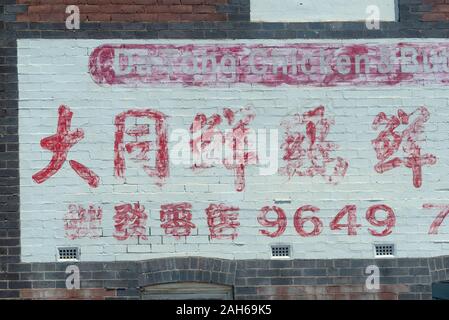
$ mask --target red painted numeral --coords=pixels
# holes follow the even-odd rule
[[[369,228],[369,231],[372,235],[380,237],[386,236],[392,233],[392,230],[396,222],[396,218],[393,209],[385,205],[374,205],[367,210],[366,217],[369,223],[377,227],[387,227],[380,233],[375,230]],[[386,219],[380,220],[376,218],[376,213],[379,211],[384,211],[387,215]]]
[[[319,208],[308,205],[301,207],[295,212],[294,218],[294,224],[295,228],[299,235],[303,237],[309,237],[318,236],[322,232],[323,224],[321,220],[317,217],[313,216],[314,217],[307,217],[303,218],[302,215],[304,211],[310,211],[314,213],[319,211]],[[314,226],[313,230],[309,232],[304,231],[304,226],[306,222],[311,222]]]
[[[261,213],[259,214],[258,219],[259,224],[265,227],[277,227],[276,231],[270,233],[269,231],[265,230],[259,230],[261,234],[270,237],[274,238],[282,235],[285,231],[287,224],[287,220],[285,212],[280,208],[275,206],[271,207],[270,206],[266,206],[261,209]],[[272,210],[277,216],[276,220],[271,220],[267,219],[267,215]]]
[[[440,211],[438,215],[430,226],[428,234],[432,234],[434,235],[438,234],[439,228],[445,219],[449,214],[449,205],[440,205],[428,204],[424,204],[423,207],[425,209],[439,209]]]
[[[357,207],[354,205],[348,205],[343,208],[331,222],[330,225],[330,229],[333,230],[341,230],[345,228],[349,229],[348,230],[348,235],[352,236],[353,235],[357,235],[357,228],[361,227],[361,225],[356,223],[357,221],[357,217],[356,215],[357,211]],[[343,219],[346,214],[347,216],[347,224],[340,224],[339,222]]]

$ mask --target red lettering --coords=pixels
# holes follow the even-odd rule
[[[102,232],[101,228],[102,212],[102,207],[96,207],[90,204],[87,210],[81,205],[77,205],[73,204],[68,206],[68,211],[65,215],[64,220],[64,224],[65,234],[68,239],[73,240],[81,238],[97,238],[101,236]]]
[[[58,116],[57,132],[56,134],[42,139],[40,144],[42,148],[53,152],[53,155],[48,165],[43,169],[32,176],[33,180],[37,183],[40,184],[44,182],[59,171],[61,169],[67,158],[70,148],[84,138],[84,132],[81,128],[74,131],[70,131],[73,114],[68,107],[61,105],[58,110],[59,118]],[[94,188],[98,187],[100,179],[94,172],[80,163],[72,160],[69,163],[74,171],[92,187]]]
[[[323,176],[328,183],[337,184],[345,175],[349,165],[347,161],[340,157],[331,158],[331,152],[337,149],[337,145],[325,140],[334,121],[324,117],[325,108],[321,106],[302,115],[297,115],[292,119],[282,123],[286,131],[284,143],[282,145],[284,152],[283,160],[288,164],[282,168],[281,167],[280,172],[289,176],[307,176],[312,177],[318,175]],[[329,171],[329,165],[331,165],[331,171]]]
[[[355,205],[346,205],[337,215],[331,222],[330,225],[330,229],[333,230],[342,230],[343,228],[347,228],[348,230],[348,235],[352,236],[353,235],[357,235],[357,229],[362,226],[361,225],[356,223],[357,219],[356,213],[357,209]],[[346,224],[342,224],[338,223],[347,215],[348,219],[348,223]]]
[[[308,217],[302,218],[302,214],[307,211],[311,211],[313,213],[320,211],[320,209],[314,206],[306,205],[298,208],[294,216],[293,220],[295,228],[299,235],[303,237],[312,237],[317,236],[322,233],[323,224],[321,220],[317,217]],[[313,230],[309,232],[304,230],[304,226],[307,222],[311,222],[313,225]]]
[[[377,227],[381,227],[385,226],[386,227],[382,232],[378,232],[370,228],[369,227],[369,231],[372,235],[380,237],[389,236],[392,232],[392,230],[396,223],[396,218],[393,209],[386,205],[374,205],[367,210],[366,217],[369,223]],[[384,211],[387,215],[384,220],[380,220],[376,218],[376,213],[379,211]]]
[[[266,236],[273,238],[281,236],[285,231],[287,224],[287,220],[285,212],[280,208],[276,206],[271,207],[267,206],[262,208],[260,213],[258,217],[258,221],[262,226],[267,227],[277,227],[277,230],[273,232],[270,232],[266,230],[259,230],[260,233]],[[267,214],[272,211],[278,216],[275,220],[270,220],[267,218]]]
[[[173,235],[177,239],[183,236],[189,236],[192,228],[193,229],[197,227],[191,222],[192,218],[192,212],[191,214],[192,205],[188,203],[179,203],[175,204],[167,204],[161,206],[160,214],[161,226],[165,231],[166,234]]]
[[[423,208],[428,209],[439,209],[440,211],[438,215],[432,223],[429,229],[428,234],[437,235],[440,227],[446,218],[449,214],[449,205],[439,205],[429,204],[425,204],[424,203]]]
[[[211,204],[206,210],[207,220],[210,232],[211,239],[230,239],[234,240],[238,235],[236,231],[237,227],[241,224],[238,221],[238,215],[239,207],[226,206],[225,204]]]
[[[137,203],[133,204],[126,204],[115,206],[115,210],[116,212],[114,216],[115,229],[114,236],[117,240],[123,241],[129,238],[140,238],[147,241],[146,223],[148,216],[145,212],[145,207]]]
[[[413,176],[413,184],[415,188],[420,188],[422,184],[422,166],[427,165],[434,165],[438,159],[434,155],[430,154],[422,154],[419,142],[424,140],[420,137],[424,128],[424,123],[428,121],[430,114],[426,107],[421,107],[411,114],[406,114],[403,110],[399,109],[397,116],[388,117],[383,111],[377,115],[373,122],[373,129],[377,130],[382,125],[387,127],[380,132],[377,138],[372,141],[373,146],[376,152],[379,163],[374,166],[377,173],[383,173],[403,165],[412,170]],[[402,143],[402,149],[406,156],[402,158],[392,156],[399,150]],[[399,133],[395,130],[401,125],[408,125],[408,127]],[[411,120],[413,116],[417,117],[412,123]]]
[[[160,185],[165,177],[169,176],[169,162],[168,153],[167,130],[165,124],[165,115],[157,111],[147,109],[145,110],[130,110],[122,113],[116,116],[115,123],[116,128],[114,149],[115,155],[114,160],[115,176],[123,178],[125,173],[125,151],[130,154],[140,149],[140,153],[131,158],[132,160],[141,163],[144,171],[151,177],[156,177],[160,179],[156,183]],[[155,137],[155,142],[150,141],[150,127],[147,125],[137,124],[129,129],[125,130],[125,121],[128,119],[133,119],[136,121],[140,118],[148,119],[154,121]],[[155,162],[154,167],[147,164],[149,158],[148,153],[152,147],[156,149]],[[135,140],[125,143],[125,134]],[[138,140],[145,136],[149,136],[143,141]]]

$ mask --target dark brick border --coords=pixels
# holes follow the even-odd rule
[[[135,262],[86,262],[76,263],[81,273],[81,293],[102,291],[110,293],[101,298],[112,299],[140,299],[142,288],[156,284],[182,282],[201,282],[233,286],[235,299],[340,299],[431,299],[431,283],[449,279],[449,256],[434,258],[387,259],[288,260],[229,260],[195,257],[158,259]],[[60,293],[65,291],[66,267],[72,263],[15,263],[8,266],[9,273],[12,277],[8,285],[9,290],[0,290],[1,297],[38,297],[44,293],[53,291]],[[370,291],[365,288],[366,275],[365,270],[368,265],[377,265],[380,269],[380,291]],[[73,298],[82,298],[75,294]]]
[[[80,31],[66,30],[64,23],[32,23],[15,21],[16,14],[23,10],[23,5],[16,5],[14,0],[3,0],[4,5],[0,5],[0,30],[5,31],[2,36],[10,39],[23,38],[84,38],[105,39],[112,38],[135,39],[154,39],[158,38],[187,39],[344,39],[367,38],[393,38],[398,37],[409,38],[447,38],[449,34],[449,21],[429,22],[423,20],[423,14],[431,11],[432,5],[424,3],[424,0],[398,0],[399,18],[397,22],[382,22],[380,30],[367,30],[364,22],[308,23],[268,23],[250,22],[249,0],[230,0],[230,4],[220,6],[218,10],[229,15],[229,21],[225,22],[140,23],[82,23]]]
[[[15,8],[15,0],[3,0],[0,6],[0,235],[0,298],[27,298],[53,290],[55,296],[70,298],[83,298],[132,299],[139,298],[141,287],[152,284],[182,281],[194,281],[233,285],[236,299],[276,298],[280,299],[313,297],[318,298],[431,299],[431,282],[449,280],[449,257],[410,259],[364,260],[295,260],[281,261],[259,260],[232,261],[202,258],[171,258],[137,262],[117,262],[113,263],[87,262],[77,263],[81,270],[82,290],[77,294],[64,294],[66,263],[20,263],[20,240],[18,136],[18,87],[16,38],[81,38],[106,39],[110,38],[139,39],[177,38],[186,39],[288,39],[317,39],[386,38],[403,37],[424,38],[428,37],[445,38],[449,37],[449,22],[421,22],[422,13],[430,10],[419,0],[399,0],[399,22],[383,23],[380,31],[366,30],[364,23],[249,23],[248,0],[231,0],[234,6],[220,9],[232,15],[231,22],[158,23],[84,23],[77,32],[66,30],[64,24],[50,23],[15,23],[15,15],[20,8]],[[377,293],[364,292],[363,285],[365,281],[364,268],[372,263],[381,267],[381,291]]]
[[[20,202],[19,195],[18,126],[18,86],[17,63],[17,51],[15,39],[10,39],[0,38],[0,150],[0,298],[15,298],[19,296],[19,292],[15,290],[3,290],[10,288],[11,280],[19,280],[19,275],[14,273],[9,273],[10,264],[20,262],[20,219],[19,206]]]
[[[136,3],[131,2],[127,5],[116,1],[90,1],[87,5],[85,1],[73,0],[69,2],[61,0],[56,0],[45,2],[34,0],[22,0],[20,4],[6,6],[5,14],[11,21],[15,17],[17,21],[28,22],[64,22],[66,16],[65,7],[70,4],[79,6],[81,22],[93,21],[98,22],[145,22],[172,21],[170,22],[193,21],[226,21],[249,20],[249,1],[231,0],[157,0]]]

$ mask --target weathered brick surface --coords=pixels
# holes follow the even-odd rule
[[[390,241],[397,244],[397,257],[425,257],[444,254],[444,245],[434,243],[435,236],[428,234],[433,217],[438,215],[438,208],[424,209],[424,203],[445,203],[444,158],[448,137],[441,133],[449,130],[442,107],[449,97],[444,87],[447,75],[443,73],[424,74],[417,71],[402,85],[392,86],[377,82],[381,74],[364,81],[357,77],[331,88],[316,90],[307,85],[323,85],[323,77],[309,76],[314,81],[303,86],[266,73],[264,81],[249,86],[245,83],[226,81],[226,87],[198,73],[193,83],[186,80],[186,86],[178,86],[179,81],[187,77],[174,78],[183,71],[175,71],[172,78],[159,76],[154,80],[145,73],[129,80],[125,74],[121,79],[117,68],[116,81],[102,82],[103,74],[82,71],[89,65],[91,70],[101,70],[114,63],[106,61],[100,66],[96,52],[110,52],[108,42],[100,40],[29,40],[19,39],[20,97],[19,103],[21,150],[20,157],[22,262],[54,261],[57,246],[80,245],[82,261],[140,260],[178,254],[195,254],[230,259],[271,258],[269,246],[274,241],[284,241],[292,245],[292,257],[307,259],[364,258],[373,257],[373,241]],[[234,172],[220,165],[200,171],[177,165],[173,152],[175,145],[174,129],[187,132],[197,113],[202,112],[209,117],[208,107],[218,108],[220,115],[222,103],[230,104],[234,110],[250,106],[255,115],[249,126],[252,130],[279,130],[271,147],[275,151],[270,173],[263,175],[258,164],[248,164],[241,192],[232,193],[237,186]],[[142,175],[131,156],[123,160],[126,169],[125,180],[114,174],[114,138],[120,130],[110,124],[117,116],[128,110],[140,110],[151,107],[166,116],[168,143],[167,159],[168,176],[158,184],[158,178]],[[326,179],[313,181],[307,172],[298,177],[283,173],[288,163],[284,158],[285,125],[294,116],[317,108],[321,104],[324,119],[335,122],[330,125],[329,140],[339,145],[339,149],[331,147],[330,154],[343,158],[349,169],[346,176],[335,174],[336,184],[329,183]],[[377,114],[396,115],[399,108],[416,114],[418,106],[424,106],[429,115],[423,127],[422,151],[436,156],[439,160],[433,165],[423,165],[422,187],[414,186],[413,175],[404,165],[383,175],[373,169],[378,161],[371,141],[378,135],[371,125]],[[42,148],[42,138],[55,134],[58,107],[63,104],[73,110],[72,129],[79,128],[84,131],[84,137],[71,149],[66,161],[56,174],[44,182],[31,178],[49,163],[51,153]],[[230,237],[215,238],[208,221],[208,207],[219,202],[237,207],[239,227],[235,229],[235,244]],[[285,211],[287,228],[273,239],[260,232],[266,227],[258,218],[261,208],[273,205],[273,199],[292,199],[291,203],[277,205]],[[191,207],[193,229],[178,240],[172,232],[176,228],[166,228],[163,217],[170,203],[188,203]],[[138,235],[120,232],[117,206],[137,202],[148,218],[141,223]],[[373,228],[366,217],[369,208],[381,204],[391,207],[396,217],[394,227],[382,237],[381,228]],[[317,217],[323,226],[321,231],[309,237],[294,223],[297,209],[305,205],[313,205],[321,210],[303,214]],[[351,236],[347,230],[331,230],[330,223],[345,205],[355,205],[358,226]],[[100,180],[98,187],[88,185],[71,167],[70,160],[80,161],[98,175]],[[102,217],[88,223],[80,214],[91,206],[102,208]],[[235,41],[210,41],[206,48],[230,47]],[[306,276],[325,276],[326,269],[305,270]],[[447,43],[429,39],[429,47],[443,49]],[[260,41],[261,44],[284,48],[284,41]],[[153,51],[156,45],[141,41],[136,43]],[[335,160],[328,160],[327,170],[330,175],[335,167]],[[194,42],[189,45],[200,55],[203,48]],[[322,40],[320,45],[327,50],[336,45]],[[245,69],[239,69],[235,79],[245,79]],[[435,79],[440,82],[440,88],[429,88]],[[133,54],[148,57],[146,49]],[[441,226],[440,237],[449,234],[445,228]],[[353,46],[354,41],[344,41],[342,46]],[[121,90],[130,84],[126,98]],[[376,41],[374,48],[384,45],[383,41]],[[310,167],[308,159],[304,157],[304,167]],[[78,87],[82,88],[83,98],[79,98]],[[297,193],[307,185],[307,193]],[[216,128],[225,131],[226,123]],[[242,52],[251,50],[247,44]],[[221,71],[216,78],[224,79]],[[311,230],[309,221],[304,229]],[[50,66],[41,61],[53,61]],[[151,99],[145,92],[151,89]],[[302,105],[306,101],[311,101],[309,106]],[[403,157],[402,149],[396,155]],[[416,41],[409,46],[419,46]]]
[[[16,38],[122,38],[129,39],[186,38],[191,39],[244,38],[293,38],[351,38],[436,37],[446,38],[449,34],[447,0],[431,1],[399,0],[399,22],[382,24],[381,31],[367,31],[363,23],[249,23],[249,2],[231,0],[221,3],[207,3],[193,0],[158,3],[159,11],[154,12],[138,3],[125,7],[116,1],[114,7],[109,1],[109,12],[102,15],[92,10],[97,22],[87,22],[90,13],[83,16],[83,27],[75,32],[66,30],[63,23],[48,23],[49,21],[62,22],[65,15],[58,15],[61,7],[47,8],[24,1],[17,4],[11,0],[4,0],[0,6],[0,239],[0,299],[33,298],[57,299],[62,298],[80,299],[85,298],[139,298],[141,287],[158,283],[184,281],[199,281],[235,285],[235,298],[298,299],[431,299],[431,282],[449,280],[449,257],[406,259],[396,259],[381,261],[353,259],[349,260],[295,260],[284,262],[262,260],[232,261],[199,258],[179,259],[160,259],[142,262],[119,262],[115,263],[87,262],[80,263],[82,292],[65,291],[65,263],[20,263],[20,241],[18,153],[18,94]],[[364,266],[375,263],[381,267],[381,288],[379,292],[366,292],[364,288]],[[168,23],[164,21],[197,21],[198,22]],[[83,9],[91,10],[89,2],[83,4]],[[139,23],[116,23],[121,21],[139,21]]]
[[[69,3],[78,6],[80,13],[80,18],[82,22],[146,22],[169,21],[224,21],[228,20],[233,12],[227,0],[147,0],[143,1],[139,0],[122,1],[114,0],[105,1],[105,0],[76,0]],[[20,6],[12,7],[11,12],[17,12],[17,21],[26,22],[64,22],[66,16],[65,12],[68,1],[62,0],[56,0],[49,2],[44,2],[36,0],[19,0]]]
[[[417,7],[419,9],[414,12],[419,12],[423,13],[422,19],[425,21],[445,21],[449,20],[449,2],[446,0],[424,0],[424,5]]]
[[[143,1],[137,0],[133,1],[129,0],[76,0],[69,3],[79,6],[81,21],[86,22],[164,22],[169,21],[173,22],[188,21],[249,21],[249,0],[181,0],[173,1],[157,0]],[[5,21],[36,22],[63,22],[66,16],[65,11],[67,4],[66,0],[56,0],[49,3],[43,3],[37,0],[19,0],[15,5],[13,0],[5,4],[3,17]],[[399,0],[399,21],[404,22],[408,21],[412,22],[427,21],[448,21],[449,6],[447,0]]]
[[[443,263],[442,270],[448,272],[447,257],[423,259],[364,260],[356,259],[350,260],[348,265],[339,260],[299,260],[281,261],[249,260],[236,261],[195,257],[188,258],[176,258],[156,259],[139,262],[121,262],[113,263],[87,262],[77,263],[81,273],[81,290],[66,290],[65,285],[65,270],[69,263],[46,263],[12,264],[10,273],[18,275],[17,279],[9,281],[9,287],[0,291],[1,298],[44,299],[140,299],[144,287],[164,283],[187,282],[202,282],[233,286],[235,299],[256,299],[283,300],[292,299],[309,300],[314,299],[337,300],[341,299],[366,300],[431,299],[431,282],[437,280],[430,276],[431,270],[425,266]],[[366,278],[365,269],[370,264],[378,265],[381,271],[380,288],[376,290],[368,290],[365,285]],[[382,267],[385,263],[396,267]]]
[[[20,291],[20,299],[33,300],[103,300],[108,298],[112,298],[116,296],[116,292],[112,290],[107,290],[102,288],[98,289],[84,289],[76,290],[58,289],[47,288],[43,289],[24,289]]]

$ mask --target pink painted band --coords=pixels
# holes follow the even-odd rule
[[[103,45],[94,49],[89,58],[89,71],[93,80],[100,85],[151,86],[160,85],[207,86],[228,86],[240,83],[265,85],[271,87],[283,85],[324,87],[341,86],[359,86],[413,84],[417,85],[430,84],[447,84],[449,80],[449,43],[409,43],[377,44],[289,44],[272,46],[259,44],[251,45],[237,44],[171,45],[141,44]]]

